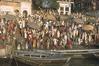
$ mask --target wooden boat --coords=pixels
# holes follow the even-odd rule
[[[31,64],[33,66],[40,66],[38,65],[45,66],[53,66],[58,65],[56,66],[61,66],[65,64],[65,65],[69,63],[68,62],[71,58],[72,57],[75,55],[86,55],[84,56],[88,55],[88,58],[90,54],[92,58],[93,54],[99,53],[99,49],[85,49],[83,50],[40,50],[26,51],[15,51],[15,54],[14,58],[18,61],[23,62],[21,63]]]
[[[34,66],[57,66],[55,65],[60,66],[62,66],[67,64],[71,58],[72,57],[65,57],[65,55],[60,54],[58,54],[54,53],[56,54],[52,53],[46,53],[40,52],[36,52],[32,51],[34,52],[28,51],[27,53],[25,52],[16,53],[18,54],[14,56],[14,59],[18,62],[20,62]]]

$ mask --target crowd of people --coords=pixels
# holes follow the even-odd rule
[[[99,19],[96,20],[96,22],[92,23],[87,22],[86,24],[87,18],[86,20],[85,15],[80,14],[82,13],[76,13],[75,15],[75,13],[70,16],[73,18],[69,18],[65,20],[58,18],[58,21],[57,19],[55,20],[50,20],[44,19],[42,15],[41,16],[39,12],[35,13],[31,16],[26,17],[28,18],[20,17],[16,19],[12,19],[6,20],[6,18],[1,18],[0,21],[0,44],[2,44],[7,45],[5,44],[13,45],[15,49],[21,50],[20,49],[26,50],[31,49],[29,50],[36,49],[69,49],[78,48],[82,48],[82,46],[86,46],[88,45],[95,44],[95,37],[96,37],[95,35],[99,33]],[[90,30],[83,29],[83,27],[85,24],[88,25],[90,25],[94,27],[94,29]],[[82,23],[74,21],[78,19],[79,19],[83,21]],[[91,17],[91,19],[95,19],[97,18]],[[50,14],[53,12],[49,12]],[[70,17],[69,15],[68,17]]]

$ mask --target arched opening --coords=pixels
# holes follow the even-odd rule
[[[23,17],[26,18],[27,18],[28,14],[27,10],[24,10],[23,13]]]

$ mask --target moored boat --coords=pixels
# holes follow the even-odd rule
[[[51,65],[57,66],[55,65],[60,66],[66,65],[71,58],[72,57],[65,57],[65,55],[59,54],[55,54],[51,53],[53,54],[50,53],[46,54],[48,53],[44,53],[40,52],[42,53],[36,52],[33,52],[29,53],[21,53],[15,56],[14,59],[18,62],[20,62],[34,66],[53,66]]]

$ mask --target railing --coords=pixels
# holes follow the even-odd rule
[[[99,53],[99,49],[85,49],[83,50],[42,50],[28,51],[15,51],[16,55],[28,55],[26,54],[31,55],[37,55],[35,54],[41,55],[39,54],[44,55],[52,55],[56,54],[65,55],[76,55],[89,54],[95,54]]]

